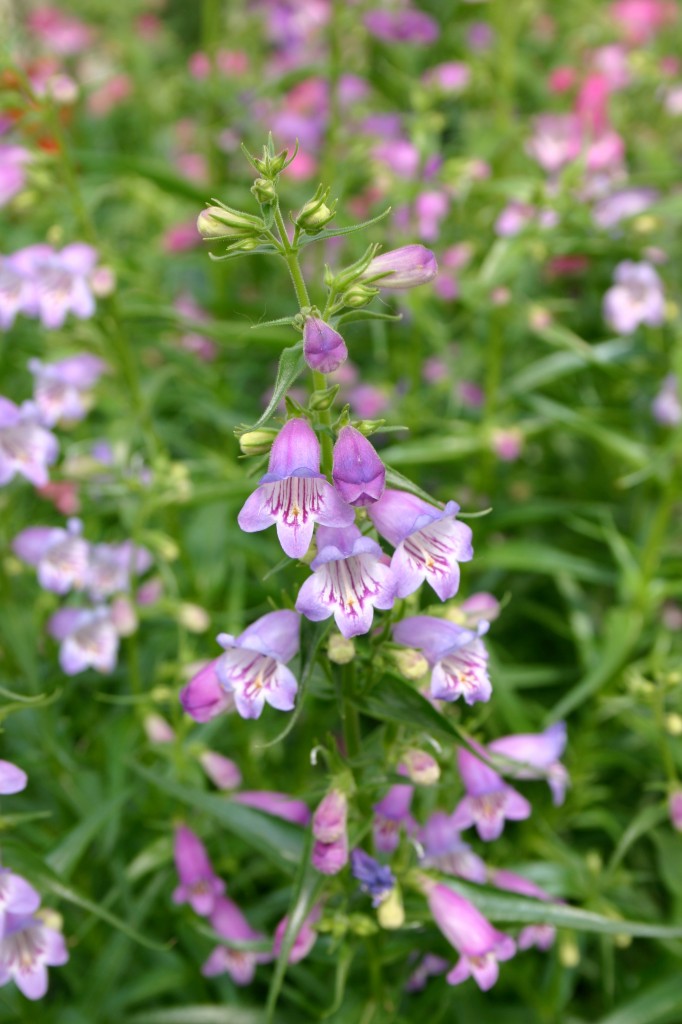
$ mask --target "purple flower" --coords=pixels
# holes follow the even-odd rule
[[[269,613],[257,620],[236,638],[228,634],[220,634],[217,639],[226,652],[218,659],[216,672],[221,685],[226,692],[232,693],[237,711],[244,718],[259,718],[266,703],[281,711],[293,710],[298,685],[293,673],[285,666],[299,650],[299,617],[294,611],[284,610]]]
[[[669,373],[665,378],[659,391],[652,403],[652,412],[655,419],[660,425],[668,427],[676,427],[682,420],[682,406],[680,399],[677,376]]]
[[[0,255],[0,330],[7,330],[12,326],[18,313],[30,313],[35,306],[35,287],[30,277],[18,269],[12,256],[4,257]]]
[[[214,949],[201,969],[201,973],[208,978],[228,972],[235,985],[244,986],[252,982],[257,964],[267,962],[272,958],[270,954],[236,949],[221,944]],[[227,897],[219,896],[210,917],[211,927],[222,937],[233,942],[246,942],[261,941],[266,937],[253,929],[237,905]]]
[[[327,323],[319,317],[308,317],[305,322],[303,333],[303,351],[306,362],[310,368],[325,374],[333,372],[339,368],[347,359],[348,353],[343,337]]]
[[[436,41],[439,34],[438,23],[425,12],[407,7],[401,10],[391,10],[379,9],[368,12],[364,17],[364,23],[370,33],[383,41],[390,42],[406,42],[418,45],[427,45]]]
[[[500,837],[504,828],[505,819],[516,821],[528,818],[531,813],[531,805],[525,798],[509,785],[491,768],[481,760],[464,748],[459,748],[457,752],[458,768],[467,794],[458,804],[453,815],[453,826],[461,831],[475,825],[480,838],[485,841],[491,841]],[[477,747],[484,756],[486,752],[483,748]]]
[[[36,359],[30,359],[28,366],[35,379],[34,388],[34,399],[45,425],[53,426],[61,420],[76,421],[83,419],[87,411],[87,394],[107,368],[107,364],[95,356],[85,353],[51,363],[44,363]]]
[[[311,855],[311,862],[314,868],[322,874],[330,876],[337,874],[343,869],[348,862],[348,836],[344,833],[340,838],[329,843],[324,843],[318,840],[314,843]]]
[[[115,668],[119,644],[119,634],[110,610],[105,606],[94,608],[61,608],[49,619],[48,628],[50,635],[61,643],[59,658],[60,666],[66,675],[75,675],[90,667],[102,673],[110,673]]]
[[[342,529],[318,528],[318,554],[311,564],[314,573],[302,584],[296,603],[296,609],[312,621],[322,621],[333,614],[339,630],[347,638],[368,632],[372,625],[374,608],[386,610],[392,607],[394,600],[395,583],[389,567],[382,562],[383,553],[376,542],[362,535],[355,525]]]
[[[37,487],[43,487],[49,482],[47,467],[56,460],[58,452],[58,442],[54,435],[42,426],[39,421],[37,411],[32,403],[26,402],[19,408],[10,400],[0,396],[0,486],[9,482],[17,472]]]
[[[548,173],[555,174],[580,155],[583,143],[580,121],[575,114],[540,114],[534,120],[534,134],[526,146],[527,153]]]
[[[44,243],[26,247],[13,255],[13,262],[17,268],[31,278],[35,286],[34,298],[35,306],[30,312],[38,317],[46,329],[60,328],[64,323],[69,312],[82,320],[91,317],[95,310],[95,302],[89,280],[97,261],[97,253],[92,247],[83,243],[74,243],[57,252]]]
[[[471,77],[471,70],[468,65],[458,61],[450,61],[430,67],[422,77],[422,81],[429,86],[434,86],[446,93],[453,94],[459,93],[469,84]]]
[[[4,206],[17,194],[23,189],[26,178],[25,170],[23,165],[30,160],[30,155],[27,150],[19,146],[4,144],[0,144],[0,207]]]
[[[216,787],[223,790],[233,790],[241,784],[242,778],[241,772],[237,764],[231,759],[211,750],[206,750],[199,755],[199,761],[206,774]]]
[[[405,986],[405,991],[411,993],[423,990],[427,982],[430,977],[445,973],[448,967],[448,961],[432,954],[426,954],[422,960],[414,970],[410,976]]]
[[[384,466],[372,445],[363,434],[352,426],[345,426],[340,430],[333,452],[332,478],[336,489],[343,500],[353,507],[361,507],[371,505],[379,499],[384,491],[386,471]]]
[[[284,793],[261,790],[255,791],[244,791],[234,794],[232,798],[234,801],[281,818],[295,824],[305,827],[310,820],[310,812],[307,806],[303,801],[295,799]]]
[[[220,656],[203,666],[190,680],[180,693],[180,700],[185,712],[197,722],[206,722],[227,710],[234,708],[234,695],[225,691],[220,682],[217,672],[218,665],[220,661]]]
[[[663,323],[665,316],[665,300],[662,284],[657,271],[650,263],[644,262],[623,261],[616,266],[614,273],[614,285],[605,293],[603,301],[603,311],[605,319],[619,334],[631,334],[642,324],[657,326]]]
[[[225,883],[216,876],[202,841],[187,826],[181,825],[176,828],[174,843],[174,859],[180,883],[173,893],[172,899],[175,904],[189,903],[194,911],[201,916],[208,916],[213,913],[218,899],[224,893]]]
[[[313,927],[321,915],[321,906],[317,903],[309,913],[298,932],[289,954],[288,964],[296,964],[307,956],[313,947],[317,939],[317,933]],[[278,924],[275,930],[273,942],[273,953],[275,957],[279,956],[288,924],[288,916],[285,916]]]
[[[348,804],[347,797],[341,790],[333,789],[328,792],[318,806],[313,817],[312,832],[316,840],[325,843],[330,843],[339,839],[346,833]]]
[[[350,525],[354,519],[353,510],[343,503],[333,488],[320,472],[320,445],[314,432],[305,419],[295,418],[286,423],[272,445],[268,473],[263,476],[257,489],[247,500],[238,516],[239,527],[246,532],[258,532],[276,523],[278,538],[286,554],[293,558],[302,558],[311,542],[315,522],[328,526],[341,527]]]
[[[391,561],[391,567],[396,580],[396,597],[403,598],[414,592],[426,579],[441,600],[448,600],[458,592],[460,577],[459,562],[473,559],[472,534],[471,528],[455,519],[460,506],[450,501],[442,511],[410,493],[387,489],[381,498],[368,509],[368,513],[379,534],[396,548]]]
[[[424,850],[422,865],[483,885],[487,879],[487,868],[482,859],[472,851],[470,846],[461,840],[459,829],[453,824],[453,816],[441,811],[436,811],[429,818],[419,834],[419,838]]]
[[[0,868],[0,940],[3,936],[5,920],[7,914],[23,915],[32,914],[37,910],[40,904],[40,895],[23,877],[13,872],[8,868]]]
[[[427,897],[430,910],[436,924],[446,938],[460,954],[460,959],[447,976],[448,984],[457,985],[472,976],[481,990],[486,991],[496,983],[499,973],[499,962],[512,958],[516,951],[515,943],[509,936],[497,931],[469,901],[455,893],[444,884],[434,883],[429,886]]]
[[[438,271],[435,255],[430,250],[419,244],[412,244],[376,256],[361,275],[360,279],[377,285],[382,288],[392,290],[405,290],[431,281],[436,275]]]
[[[500,738],[489,744],[488,749],[491,753],[500,754],[505,758],[518,763],[521,767],[511,769],[505,765],[505,771],[519,779],[546,779],[551,789],[554,805],[561,805],[564,801],[569,778],[566,770],[559,760],[565,748],[567,739],[565,722],[557,722],[540,734],[518,734]]]
[[[28,780],[27,774],[20,768],[12,763],[5,760],[0,760],[0,795],[11,795],[23,791],[26,787]]]
[[[380,863],[360,848],[355,848],[351,854],[351,871],[354,877],[360,884],[361,891],[371,896],[373,907],[378,907],[395,886],[396,880],[390,868]]]
[[[492,872],[490,879],[491,883],[498,888],[542,901],[552,901],[554,897],[524,877],[503,869]],[[518,936],[517,943],[519,950],[525,950],[535,947],[546,952],[556,940],[556,928],[546,924],[535,924],[524,927]]]
[[[656,190],[648,188],[626,188],[611,194],[598,202],[593,209],[593,219],[598,226],[604,229],[608,229],[616,226],[623,220],[632,218],[646,211],[658,198]]]
[[[670,820],[672,825],[677,831],[682,832],[682,789],[676,789],[670,793],[668,801],[668,807]]]
[[[25,997],[36,1001],[45,995],[48,985],[47,966],[61,966],[69,960],[63,936],[58,932],[48,927],[32,915],[7,913],[5,920],[4,936],[0,942],[0,987],[13,980]]]
[[[130,540],[117,544],[99,544],[92,547],[90,554],[87,583],[88,591],[93,600],[100,600],[129,590],[132,577],[142,574],[150,568],[153,562],[151,553],[145,548],[134,544]]]
[[[382,853],[392,853],[397,847],[399,842],[401,829],[404,824],[410,833],[415,830],[416,826],[410,814],[410,808],[414,790],[413,786],[406,784],[396,784],[391,786],[381,801],[374,805],[373,834],[374,844],[377,850]]]
[[[73,589],[81,590],[85,585],[88,568],[89,544],[81,538],[82,524],[79,519],[69,519],[66,529],[55,527],[29,527],[19,533],[12,543],[12,550],[24,562],[37,567],[37,575],[39,583],[44,589],[63,595]]]
[[[422,650],[432,669],[431,694],[434,699],[453,701],[462,696],[469,706],[477,701],[488,701],[493,690],[487,672],[487,652],[480,638],[487,631],[488,625],[485,621],[480,622],[475,631],[448,621],[428,616],[416,616],[402,620],[393,627],[393,638],[397,643]]]

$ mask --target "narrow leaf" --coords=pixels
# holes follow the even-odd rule
[[[255,424],[244,428],[245,431],[255,430],[266,424],[289,389],[303,371],[306,365],[302,352],[302,341],[283,350],[280,357],[274,390],[268,406]]]

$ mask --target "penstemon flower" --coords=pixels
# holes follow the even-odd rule
[[[486,842],[499,838],[504,828],[505,819],[515,821],[527,819],[531,813],[531,804],[482,760],[464,748],[457,750],[457,765],[467,794],[458,804],[453,815],[453,827],[463,830],[475,825],[480,838]],[[479,747],[481,754],[485,755],[485,751]]]
[[[20,408],[5,397],[0,396],[0,486],[10,482],[17,472],[37,487],[44,487],[48,482],[48,467],[56,460],[59,447],[57,440],[53,434],[43,426],[37,409],[31,402],[25,402]]]
[[[104,674],[112,672],[116,665],[119,645],[119,633],[111,609],[104,606],[93,608],[62,608],[51,617],[48,624],[48,631],[52,637],[60,642],[59,663],[66,675],[76,675],[90,667]]]
[[[179,904],[187,902],[199,916],[209,916],[214,912],[217,902],[225,890],[225,883],[216,876],[203,843],[188,827],[181,825],[176,828],[174,846],[174,858],[180,884],[173,893],[173,902]]]
[[[13,552],[27,564],[36,566],[39,584],[45,589],[60,594],[67,594],[71,589],[80,590],[85,586],[89,565],[89,544],[81,538],[82,522],[78,519],[72,519],[67,522],[67,529],[55,527],[29,527],[16,536],[12,544]]]
[[[220,634],[217,639],[226,652],[217,661],[216,672],[223,689],[233,694],[236,709],[243,718],[259,718],[266,703],[279,710],[288,711],[293,709],[298,683],[286,665],[299,650],[299,616],[294,612],[285,610],[270,613],[260,618],[236,638],[228,634]]]
[[[44,996],[48,987],[47,966],[61,966],[69,960],[63,936],[58,932],[48,927],[33,915],[6,913],[3,936],[0,942],[0,987],[12,980],[28,999],[37,1000]]]
[[[254,978],[256,966],[260,963],[265,963],[272,959],[271,954],[234,949],[222,944],[215,947],[200,971],[206,978],[225,973],[229,974],[235,985],[242,986],[250,984]],[[210,925],[221,937],[234,942],[263,941],[265,936],[253,929],[240,909],[233,901],[224,896],[219,896],[210,917]]]
[[[344,501],[355,507],[370,506],[380,498],[384,490],[386,473],[384,466],[372,445],[358,430],[351,426],[345,426],[340,431],[334,449],[332,475],[334,485]]]
[[[306,362],[311,369],[327,374],[335,371],[347,360],[348,352],[343,337],[328,324],[320,318],[311,316],[306,319],[303,331],[303,351]]]
[[[20,768],[11,762],[0,760],[0,795],[11,795],[23,791],[26,787],[28,780],[27,774]]]
[[[461,696],[469,706],[478,701],[488,701],[493,690],[487,672],[487,652],[480,638],[487,631],[488,622],[480,622],[476,630],[471,630],[448,621],[428,616],[415,616],[401,621],[393,627],[393,636],[395,641],[406,646],[421,649],[432,668],[431,695],[436,699],[452,702]]]
[[[83,419],[87,412],[89,393],[106,369],[108,365],[102,360],[86,352],[52,363],[44,363],[36,359],[29,360],[28,368],[34,377],[34,399],[37,407],[46,426],[53,426],[62,420],[73,422]]]
[[[564,722],[556,722],[541,734],[518,734],[499,738],[488,744],[488,750],[514,762],[518,762],[519,767],[505,766],[508,773],[519,779],[539,779],[546,778],[551,790],[554,804],[560,805],[564,802],[566,789],[569,782],[568,772],[559,760],[565,748],[567,740],[566,726]]]

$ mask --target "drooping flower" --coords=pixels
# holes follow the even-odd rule
[[[455,623],[429,616],[416,616],[402,620],[393,627],[393,638],[398,643],[421,649],[432,668],[431,695],[437,700],[454,701],[461,696],[467,704],[489,700],[493,689],[487,671],[487,652],[480,637],[487,631],[488,623],[482,620],[475,630],[465,628]]]
[[[239,527],[246,532],[258,532],[276,523],[278,539],[288,557],[301,558],[306,552],[311,542],[315,521],[327,527],[342,527],[350,525],[354,520],[354,511],[342,501],[334,489],[320,472],[320,446],[315,433],[305,419],[297,418],[288,421],[277,436],[271,449],[268,473],[263,476],[257,489],[247,500],[238,516]]]
[[[306,957],[313,947],[317,939],[317,933],[314,926],[321,915],[322,909],[321,904],[316,904],[305,919],[296,936],[288,957],[288,964],[296,964]],[[277,958],[281,950],[288,924],[288,916],[285,916],[278,924],[275,930],[273,942],[273,954]]]
[[[32,1000],[40,999],[45,995],[48,985],[47,966],[62,966],[69,959],[62,933],[48,927],[37,918],[29,914],[17,914],[7,913],[5,919],[4,934],[0,942],[0,987],[13,980],[24,996]]]
[[[396,597],[403,598],[414,592],[426,579],[441,600],[452,598],[458,591],[460,578],[459,562],[473,559],[472,532],[469,526],[455,519],[460,507],[454,502],[449,502],[442,511],[410,493],[387,489],[379,500],[368,508],[368,513],[378,532],[396,548],[391,561],[391,568],[396,581]]]
[[[332,478],[336,489],[343,501],[354,507],[370,506],[378,500],[384,491],[386,472],[384,465],[370,442],[362,433],[352,426],[345,426],[340,430],[333,452]]]
[[[229,974],[235,985],[244,986],[252,982],[257,964],[267,962],[272,959],[271,954],[237,949],[221,944],[216,946],[200,970],[205,977],[211,977],[225,973]],[[251,942],[264,940],[265,936],[253,929],[240,909],[233,901],[224,896],[218,896],[210,918],[211,927],[220,935],[231,942]]]
[[[28,780],[27,773],[14,764],[5,760],[0,760],[0,795],[11,795],[23,791],[26,787]]]
[[[48,482],[48,467],[56,460],[59,446],[57,440],[53,434],[41,425],[37,410],[32,403],[26,402],[20,407],[5,397],[0,396],[0,486],[7,484],[18,472],[37,487],[44,487]]]
[[[232,799],[236,802],[263,811],[272,815],[305,827],[311,819],[310,810],[304,802],[283,793],[263,790],[243,791],[233,794]]]
[[[434,868],[440,871],[463,878],[468,881],[483,884],[487,878],[487,868],[482,859],[472,851],[471,847],[461,839],[459,830],[453,823],[453,816],[441,811],[436,811],[429,818],[419,833],[419,839],[424,851],[421,863],[426,867]]]
[[[327,323],[319,317],[308,317],[305,322],[303,333],[303,353],[308,366],[314,370],[325,374],[334,372],[346,361],[348,353],[344,338]]]
[[[81,538],[82,522],[77,519],[69,519],[66,529],[55,527],[29,527],[18,534],[12,543],[12,550],[23,561],[30,565],[36,566],[38,581],[43,588],[62,595],[73,589],[81,590],[85,585],[88,570],[89,544]]]
[[[453,828],[463,830],[475,825],[480,839],[490,841],[499,838],[504,828],[505,819],[515,821],[527,819],[531,813],[531,805],[523,796],[505,782],[503,778],[479,758],[461,746],[457,752],[458,769],[467,793],[456,807],[453,816]],[[484,757],[486,753],[483,748],[477,747]]]
[[[460,954],[460,960],[448,974],[446,979],[450,985],[457,985],[472,976],[481,990],[486,991],[494,985],[499,975],[499,962],[511,959],[517,950],[512,938],[496,930],[476,908],[473,904],[441,883],[429,883],[427,890],[427,898],[430,910],[436,924],[445,937]]]
[[[373,907],[378,907],[396,885],[396,879],[389,867],[380,863],[360,848],[355,848],[351,854],[351,871],[353,875],[360,884],[361,891],[371,896]]]
[[[489,882],[498,888],[545,902],[553,902],[553,897],[541,888],[522,876],[504,869],[492,871]],[[535,947],[546,952],[554,943],[556,936],[556,927],[546,924],[532,924],[523,928],[518,936],[517,943],[519,950],[525,950]]]
[[[649,263],[643,261],[638,263],[627,260],[617,264],[614,273],[614,285],[604,294],[603,309],[605,319],[618,333],[626,335],[632,333],[642,324],[657,326],[663,323],[665,316],[665,299],[661,280],[655,268]]]
[[[174,858],[180,884],[174,891],[172,898],[175,904],[188,903],[199,916],[209,916],[214,912],[218,900],[225,891],[225,883],[215,874],[204,845],[197,835],[184,825],[176,827],[174,843]]]
[[[434,253],[420,244],[412,244],[376,256],[361,275],[360,280],[375,284],[379,287],[390,290],[404,290],[427,283],[437,275],[438,269]]]
[[[244,718],[259,718],[266,703],[279,710],[288,711],[293,709],[298,685],[293,673],[285,666],[299,650],[299,616],[293,611],[283,610],[269,613],[257,620],[237,637],[227,634],[220,634],[217,639],[226,652],[217,660],[216,673],[222,689],[233,695],[237,712]]]
[[[546,779],[550,787],[555,805],[561,805],[565,798],[565,793],[569,778],[566,769],[559,760],[565,748],[567,740],[566,726],[564,722],[556,722],[542,733],[536,734],[518,734],[499,738],[488,745],[488,750],[505,758],[519,763],[519,768],[506,765],[504,770],[518,779]]]
[[[62,608],[51,617],[48,624],[48,631],[52,637],[61,643],[59,657],[60,666],[66,675],[75,675],[90,667],[102,673],[109,673],[115,668],[119,644],[119,635],[111,610],[105,606],[93,608]]]
[[[311,564],[314,573],[302,584],[296,603],[296,609],[312,621],[322,621],[333,614],[339,630],[347,638],[368,632],[372,625],[374,608],[386,610],[392,607],[394,601],[395,583],[390,568],[382,561],[383,553],[376,542],[362,535],[355,525],[343,529],[319,528],[317,537],[318,554]]]
[[[34,399],[45,425],[53,426],[61,420],[78,421],[85,417],[88,406],[88,393],[107,368],[107,364],[97,357],[87,353],[83,353],[51,363],[44,363],[37,359],[30,359],[28,366],[35,379],[34,388]]]

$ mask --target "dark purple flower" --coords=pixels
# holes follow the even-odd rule
[[[353,525],[342,530],[320,527],[317,534],[318,554],[311,564],[314,573],[302,584],[296,603],[296,609],[312,621],[322,621],[333,614],[339,630],[347,638],[368,632],[372,625],[374,608],[386,610],[393,607],[395,584],[390,568],[383,562],[383,553],[376,542],[362,535],[359,529]]]
[[[486,842],[499,838],[504,828],[505,819],[515,821],[527,819],[531,813],[531,804],[481,759],[462,747],[457,750],[458,768],[467,794],[457,805],[452,818],[454,827],[463,830],[475,825],[480,838]],[[483,748],[478,748],[484,757],[487,753]]]
[[[356,847],[351,853],[351,871],[354,877],[360,884],[361,891],[372,897],[372,905],[377,908],[396,885],[396,879],[389,867],[381,864],[363,850]]]
[[[487,652],[480,638],[487,631],[488,622],[480,622],[475,631],[445,620],[427,616],[417,616],[402,620],[393,627],[393,638],[398,643],[422,650],[432,668],[431,696],[440,700],[453,701],[462,696],[467,704],[489,700],[492,690],[487,670]]]
[[[566,746],[567,738],[565,722],[556,722],[542,733],[536,734],[518,734],[500,738],[489,744],[488,749],[491,753],[503,755],[504,758],[518,763],[519,767],[504,766],[507,774],[519,779],[546,779],[550,787],[555,805],[561,805],[565,798],[565,791],[569,781],[568,772],[559,760]]]
[[[272,445],[268,473],[263,476],[257,489],[247,500],[238,516],[239,526],[246,532],[258,532],[276,523],[278,538],[286,554],[293,558],[301,558],[307,551],[311,541],[315,522],[330,527],[349,526],[354,520],[353,510],[347,506],[320,472],[320,446],[314,431],[304,418],[294,418],[286,423]]]
[[[13,980],[24,996],[31,1000],[41,999],[46,993],[48,985],[47,966],[61,966],[69,960],[63,936],[58,932],[48,927],[32,915],[7,913],[5,919],[4,934],[0,942],[0,987]]]
[[[339,368],[347,359],[348,353],[343,337],[321,318],[315,317],[308,317],[305,322],[303,333],[303,353],[308,366],[314,370],[325,374],[333,372]]]
[[[224,690],[220,682],[217,671],[218,665],[220,661],[220,657],[206,664],[194,675],[180,693],[179,697],[184,710],[197,722],[206,722],[227,710],[234,708],[234,698],[232,693]]]
[[[379,499],[384,490],[386,470],[374,448],[364,435],[352,426],[346,426],[341,429],[334,447],[332,476],[335,487],[343,499],[350,505],[357,507],[370,505]]]
[[[396,580],[396,596],[403,598],[414,592],[426,579],[441,600],[452,598],[458,591],[460,578],[459,562],[472,560],[473,554],[471,528],[455,519],[460,506],[450,501],[442,511],[410,493],[387,489],[379,500],[368,508],[368,513],[378,532],[396,548],[390,565]]]
[[[359,279],[389,290],[405,290],[431,281],[436,275],[438,271],[435,255],[430,250],[419,244],[412,244],[375,256]]]
[[[224,893],[225,883],[216,876],[203,843],[196,834],[184,825],[176,827],[174,843],[174,856],[176,868],[180,883],[173,893],[173,902],[177,904],[188,903],[199,916],[208,916],[214,912],[218,898]]]
[[[55,527],[29,527],[18,534],[12,543],[12,550],[23,561],[30,565],[36,566],[38,581],[44,589],[63,595],[73,589],[80,590],[85,586],[88,569],[89,544],[81,538],[82,524],[79,519],[70,519],[67,524],[67,529]]]

